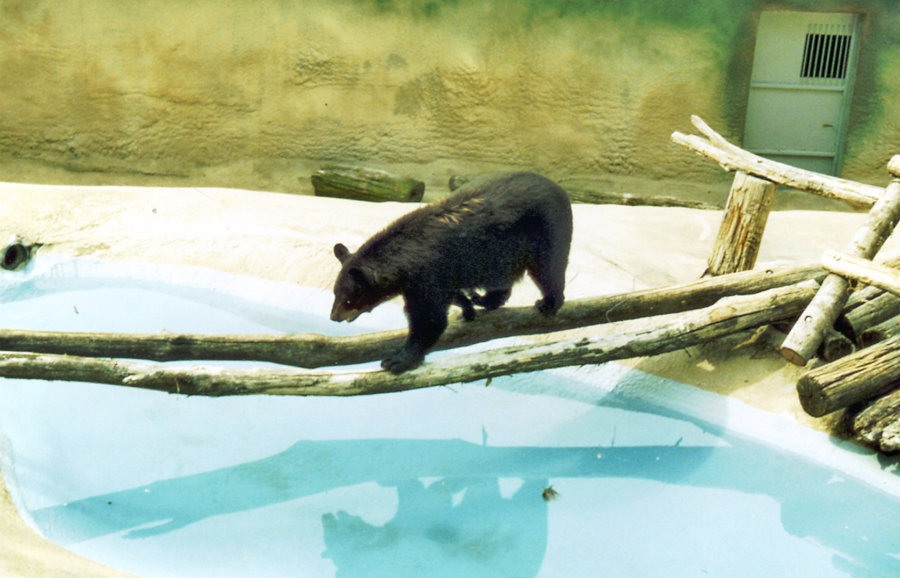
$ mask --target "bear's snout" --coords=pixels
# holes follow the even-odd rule
[[[342,303],[338,301],[336,301],[333,306],[330,316],[331,321],[340,322],[346,321],[348,323],[354,320],[367,310],[363,309],[349,308],[344,307]]]

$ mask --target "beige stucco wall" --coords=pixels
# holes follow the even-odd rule
[[[696,113],[729,138],[740,142],[757,14],[766,1],[715,0],[707,3],[527,0],[158,0],[0,0],[0,174],[5,181],[241,187],[286,192],[309,192],[308,173],[325,161],[355,162],[413,173],[429,183],[444,183],[450,173],[517,168],[536,169],[556,179],[593,179],[604,189],[665,195],[692,186],[694,193],[724,195],[730,178],[712,163],[670,143],[671,132],[691,130],[689,116]],[[856,131],[851,127],[845,164],[848,176],[869,182],[887,179],[883,167],[900,128],[890,117],[898,92],[897,63],[883,34],[870,47],[887,57],[863,59]],[[847,0],[844,4],[884,4],[883,0]],[[781,4],[809,4],[808,0],[784,0]]]
[[[635,27],[595,15],[581,18],[535,17],[523,3],[461,1],[430,9],[422,1],[386,10],[371,2],[334,1],[218,0],[143,2],[115,0],[5,1],[0,4],[0,159],[25,159],[74,171],[116,172],[120,181],[134,182],[141,174],[191,178],[191,184],[239,186],[294,192],[312,164],[329,160],[363,162],[373,165],[433,165],[441,174],[470,166],[535,168],[558,178],[605,175],[721,182],[718,168],[670,144],[672,130],[689,130],[689,114],[700,114],[714,125],[721,124],[717,95],[725,79],[710,63],[718,49],[702,34],[660,27],[635,34]]]

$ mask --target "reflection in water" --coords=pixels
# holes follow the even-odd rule
[[[398,575],[533,576],[541,563],[548,540],[548,509],[571,501],[611,508],[623,498],[617,495],[574,495],[568,492],[559,500],[548,505],[541,496],[550,479],[589,478],[643,479],[674,485],[729,489],[752,495],[767,495],[781,504],[782,526],[794,536],[820,544],[834,553],[834,565],[856,576],[900,575],[898,534],[894,522],[900,518],[900,504],[851,479],[835,481],[833,471],[736,438],[722,436],[728,447],[650,446],[624,447],[488,447],[459,440],[374,440],[300,441],[286,451],[261,460],[32,511],[35,522],[50,539],[69,545],[124,531],[126,539],[146,538],[168,533],[211,517],[247,511],[373,481],[396,490],[399,501],[395,517],[380,527],[340,510],[322,516],[326,548],[324,555],[338,565],[338,576],[375,576]],[[498,484],[500,478],[524,479],[523,485],[509,498],[502,497]],[[579,520],[586,533],[601,520]],[[440,478],[426,487],[421,478]]]
[[[523,578],[536,575],[542,563],[547,544],[547,506],[541,498],[542,480],[527,480],[508,500],[500,497],[499,480],[492,478],[446,478],[427,486],[417,479],[396,482],[399,501],[398,510],[394,518],[382,526],[375,526],[343,511],[322,516],[326,548],[323,556],[332,559],[338,569],[337,576],[341,578],[362,577],[372,578],[385,576],[480,577],[514,576]]]

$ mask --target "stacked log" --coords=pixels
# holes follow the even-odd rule
[[[876,265],[872,260],[900,220],[900,155],[893,157],[887,167],[894,180],[885,190],[813,173],[757,157],[729,143],[697,117],[692,117],[693,123],[709,140],[674,132],[673,141],[716,161],[726,170],[750,173],[759,178],[846,202],[856,207],[872,207],[866,220],[842,253],[825,252],[821,262],[829,273],[816,295],[794,325],[781,347],[783,357],[802,367],[815,355],[827,362],[804,373],[798,381],[797,390],[802,407],[812,416],[819,417],[845,409],[853,438],[886,452],[900,451],[900,269],[900,258]],[[723,237],[729,217],[726,211],[719,240],[727,250],[737,253],[744,249],[752,254],[754,242],[741,247],[745,241],[732,233],[730,240]],[[765,216],[753,234],[762,236]],[[864,287],[851,295],[851,281]]]

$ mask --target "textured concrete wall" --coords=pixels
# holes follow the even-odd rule
[[[157,0],[0,0],[0,170],[24,180],[59,180],[73,174],[71,182],[157,183],[238,186],[287,191],[301,191],[300,178],[322,161],[342,161],[437,174],[485,168],[534,168],[556,178],[644,179],[653,182],[687,181],[718,186],[729,181],[717,166],[669,143],[672,130],[690,131],[689,116],[696,113],[733,140],[741,137],[757,4],[740,0],[686,1],[424,0]],[[898,91],[895,58],[873,64],[885,112],[892,112]],[[846,166],[858,178],[868,177],[877,164],[853,133]],[[867,127],[868,139],[889,143],[900,127]],[[47,167],[67,169],[41,176]]]

